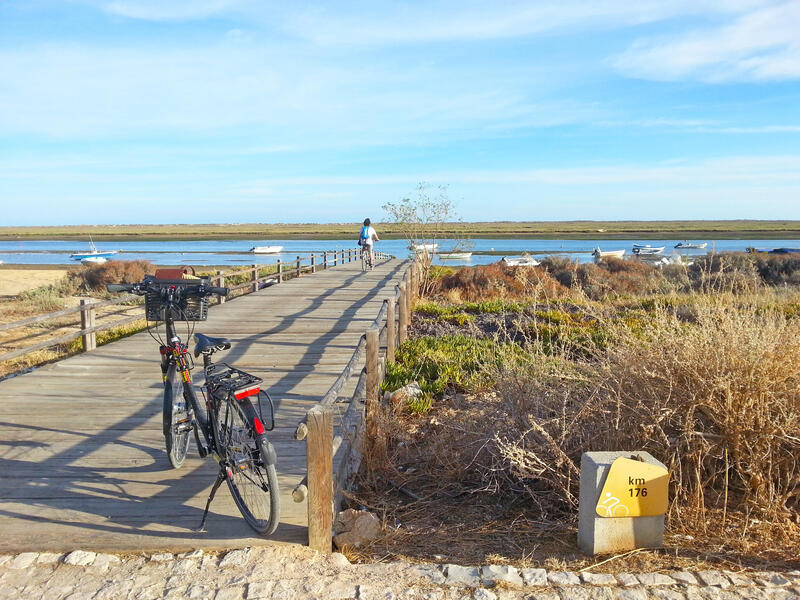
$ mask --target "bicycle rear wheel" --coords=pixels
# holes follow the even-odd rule
[[[361,261],[362,271],[366,271],[367,269],[367,255],[366,251],[362,249],[361,254]]]
[[[184,383],[181,375],[177,371],[176,365],[172,364],[168,369],[165,384],[163,403],[163,428],[168,458],[173,468],[181,468],[186,456],[190,440],[189,435],[191,431],[191,420],[189,412],[189,405],[184,394]]]
[[[241,513],[249,525],[260,534],[268,535],[274,532],[278,525],[280,508],[280,501],[276,470],[274,464],[274,450],[264,434],[258,434],[242,407],[244,404],[252,410],[249,400],[222,402],[217,412],[218,440],[219,451],[230,468],[226,480],[234,500]]]

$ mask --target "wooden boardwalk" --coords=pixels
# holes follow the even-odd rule
[[[306,504],[292,502],[291,491],[305,474],[305,444],[292,439],[295,427],[306,411],[322,397],[341,372],[362,335],[402,277],[407,263],[396,260],[380,263],[373,272],[362,273],[358,261],[260,290],[211,309],[208,321],[196,323],[198,332],[231,338],[233,348],[216,356],[264,378],[264,385],[276,403],[276,427],[270,438],[276,446],[282,499],[281,524],[270,539],[256,538],[240,516],[225,485],[213,502],[205,533],[194,532],[218,468],[214,460],[198,458],[192,441],[189,456],[181,469],[172,470],[166,457],[161,426],[162,388],[156,343],[144,332],[0,383],[0,552],[35,550],[69,551],[76,548],[105,551],[212,549],[277,542],[306,543]],[[194,377],[203,380],[199,368]]]

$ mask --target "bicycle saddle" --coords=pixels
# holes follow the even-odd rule
[[[202,354],[213,354],[213,352],[220,350],[226,350],[231,348],[231,342],[226,338],[220,338],[208,336],[196,332],[194,335],[196,342],[194,353],[195,357],[198,357]]]

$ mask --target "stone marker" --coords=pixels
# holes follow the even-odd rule
[[[669,477],[666,467],[647,452],[591,452],[582,454],[580,481],[578,539],[579,548],[590,555],[631,550],[638,548],[663,548],[664,514],[652,515],[652,508],[640,509],[640,501],[646,500],[647,506],[666,505],[666,498],[660,498],[666,488],[663,477]],[[619,463],[615,470],[615,486],[622,498],[617,498],[604,489],[609,472],[614,461],[619,458],[635,460],[619,461],[632,471],[621,480]],[[628,517],[624,514],[651,514],[652,516]],[[641,472],[637,472],[636,465],[641,462]]]

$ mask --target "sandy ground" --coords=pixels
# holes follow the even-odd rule
[[[66,275],[68,271],[67,269],[13,269],[5,268],[0,270],[0,296],[14,296],[25,290],[34,288],[48,284],[53,283]]]

